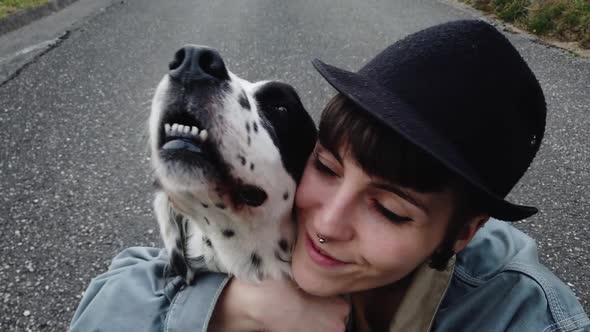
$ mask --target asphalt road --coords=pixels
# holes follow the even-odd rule
[[[459,9],[445,2],[418,0],[344,0],[333,2],[315,0],[177,1],[142,0],[118,3],[84,21],[57,46],[38,58],[0,88],[0,318],[0,331],[62,331],[66,329],[83,291],[93,276],[105,271],[111,258],[123,248],[138,245],[159,245],[158,230],[151,211],[151,181],[145,134],[150,99],[157,82],[166,72],[167,64],[175,50],[185,43],[207,44],[220,50],[230,70],[250,80],[280,79],[293,84],[299,91],[304,103],[315,117],[333,92],[311,67],[310,61],[314,56],[348,69],[357,69],[368,59],[390,43],[410,33],[434,24],[456,19],[477,17],[476,13]],[[538,240],[541,259],[573,288],[586,309],[590,311],[590,137],[590,61],[535,42],[526,36],[508,33],[508,37],[522,53],[542,83],[549,105],[547,134],[541,150],[531,169],[511,195],[515,202],[540,206],[541,213],[516,225]]]

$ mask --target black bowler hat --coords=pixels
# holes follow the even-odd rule
[[[435,26],[415,33],[391,45],[375,57],[356,73],[334,67],[315,59],[312,64],[335,89],[366,111],[438,160],[473,186],[485,199],[490,216],[507,221],[517,221],[537,213],[537,208],[510,203],[504,199],[527,169],[539,148],[545,129],[546,106],[542,90],[535,76],[510,42],[492,26],[482,21],[458,21]]]

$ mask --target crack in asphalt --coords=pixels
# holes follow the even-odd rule
[[[0,58],[0,87],[2,87],[20,75],[22,71],[32,64],[36,63],[39,59],[56,48],[60,46],[62,42],[69,38],[71,34],[82,29],[85,24],[103,14],[109,11],[114,7],[119,5],[126,4],[125,0],[113,1],[99,8],[95,7],[89,11],[80,15],[72,14],[76,16],[76,20],[71,22],[63,27],[63,31],[57,34],[57,37],[38,42],[23,48],[4,57]],[[78,1],[69,6],[79,5],[83,7],[82,1]],[[40,51],[29,58],[25,56],[38,51]],[[17,62],[20,57],[25,57],[21,62]],[[70,8],[67,7],[62,10],[66,11]],[[10,67],[14,65],[16,69]],[[35,25],[34,21],[31,25]],[[100,4],[95,5],[100,7]],[[25,26],[23,29],[29,27]]]
[[[37,44],[26,48],[18,52],[13,54],[13,56],[0,59],[0,63],[8,62],[13,59],[18,57],[35,51],[46,47],[46,48],[41,51],[28,60],[24,63],[12,73],[7,76],[7,78],[0,82],[0,88],[15,78],[19,76],[21,72],[29,66],[37,61],[43,56],[57,47],[65,40],[70,36],[70,30],[66,30],[62,35],[54,39]],[[44,44],[41,46],[39,45]]]

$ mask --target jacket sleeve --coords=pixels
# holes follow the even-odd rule
[[[133,247],[123,251],[115,257],[108,271],[92,280],[85,293],[75,313],[70,326],[71,331],[206,331],[215,305],[229,278],[226,274],[202,272],[191,286],[187,286],[181,278],[168,273],[168,259],[164,250],[155,248]]]
[[[483,284],[477,285],[475,281],[469,284],[459,278],[454,278],[451,287],[437,317],[433,331],[474,331],[493,332],[497,331],[580,332],[590,332],[590,321],[582,308],[578,306],[569,308],[563,300],[575,300],[575,295],[570,298],[556,294],[555,286],[551,286],[554,294],[546,293],[549,288],[541,286],[538,282],[522,272],[511,271],[499,274],[492,279]],[[559,310],[552,309],[552,306],[559,306]]]
[[[539,262],[537,247],[533,239],[507,223],[491,219],[476,235],[467,248],[457,255],[453,279],[437,315],[435,331],[533,331],[556,332],[590,332],[590,320],[572,290],[546,267]]]

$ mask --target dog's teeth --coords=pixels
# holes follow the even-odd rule
[[[208,134],[207,130],[204,129],[200,131],[199,136],[203,142],[204,141],[207,139],[208,135]]]
[[[166,135],[171,136],[182,136],[189,137],[191,136],[199,138],[206,141],[207,136],[207,132],[203,130],[199,131],[199,128],[195,126],[191,126],[174,123],[172,125],[167,122],[164,126]]]

